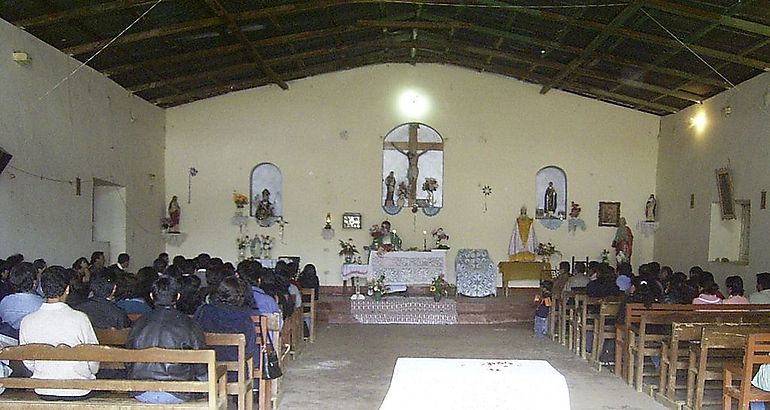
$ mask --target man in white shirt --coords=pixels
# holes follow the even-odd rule
[[[62,266],[51,266],[44,271],[41,278],[42,290],[46,301],[39,310],[28,315],[21,321],[19,336],[19,344],[41,343],[56,346],[61,344],[72,346],[83,344],[99,344],[88,317],[83,313],[70,308],[65,302],[70,290],[69,286],[70,276]],[[94,379],[99,367],[99,362],[53,361],[31,361],[24,361],[24,365],[33,373],[32,378],[61,380],[62,379]],[[40,388],[35,390],[39,397],[45,400],[81,400],[89,397],[91,392],[87,390],[69,389],[48,389]]]
[[[756,285],[758,292],[754,293],[749,296],[749,300],[751,304],[770,304],[770,273],[766,272],[756,274],[757,280],[757,285]]]

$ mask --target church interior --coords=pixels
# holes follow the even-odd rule
[[[267,2],[146,0],[48,1],[10,0],[0,6],[0,259],[17,254],[67,268],[79,257],[102,251],[111,266],[121,253],[130,255],[130,273],[151,265],[160,253],[192,259],[203,253],[238,266],[242,260],[262,261],[263,268],[284,258],[315,266],[320,293],[314,296],[313,342],[305,341],[300,317],[298,349],[281,358],[284,376],[272,385],[274,409],[420,408],[421,395],[459,400],[453,392],[405,390],[395,399],[397,360],[421,358],[547,361],[562,378],[548,389],[565,391],[564,403],[544,404],[555,393],[544,390],[532,404],[512,397],[487,405],[483,399],[457,408],[677,409],[722,406],[722,373],[704,384],[710,405],[686,396],[688,371],[686,352],[675,366],[664,348],[678,322],[695,318],[692,309],[679,311],[645,353],[644,332],[627,327],[625,364],[598,358],[599,317],[604,302],[570,293],[548,294],[548,335],[536,340],[532,328],[545,281],[556,282],[560,261],[571,271],[595,261],[617,274],[629,263],[633,282],[652,261],[687,275],[694,266],[708,273],[727,299],[727,277],[740,276],[747,298],[756,291],[759,273],[770,271],[768,191],[770,176],[770,4],[765,0],[496,1],[405,1],[292,0]],[[411,297],[431,306],[418,322],[399,322]],[[767,322],[768,305],[753,300],[741,314]],[[636,309],[631,290],[617,289],[615,309]],[[383,303],[396,304],[389,321],[371,317]],[[720,314],[718,322],[755,323],[733,311]],[[451,317],[430,309],[447,305],[456,310]],[[379,274],[395,294],[376,289]],[[674,376],[659,373],[661,356]],[[741,338],[741,358],[754,328]],[[519,267],[536,265],[533,277]]]

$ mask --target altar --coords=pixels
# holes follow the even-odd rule
[[[447,251],[436,250],[428,252],[398,251],[386,253],[379,255],[375,252],[370,252],[369,265],[369,278],[376,278],[384,275],[386,285],[411,285],[430,284],[434,278],[442,274],[446,274],[447,269],[446,260]]]

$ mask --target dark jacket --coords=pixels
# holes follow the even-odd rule
[[[127,348],[138,349],[157,347],[175,349],[190,349],[195,350],[206,349],[205,336],[200,327],[190,318],[172,307],[162,306],[157,306],[152,312],[142,316],[132,328],[127,343]],[[183,381],[198,380],[206,375],[207,370],[205,365],[194,365],[174,363],[131,363],[127,366],[129,379],[152,380],[174,380]]]
[[[617,285],[614,277],[602,277],[590,282],[586,285],[585,292],[588,297],[606,297],[619,295],[621,293]]]
[[[89,318],[94,328],[105,329],[113,328],[120,329],[126,328],[130,326],[130,321],[125,311],[120,308],[113,302],[107,299],[100,297],[92,297],[76,305],[75,309],[85,313]]]
[[[238,334],[243,334],[245,337],[245,351],[247,356],[252,355],[255,359],[255,363],[258,364],[259,356],[259,347],[256,342],[256,334],[255,325],[251,318],[251,312],[243,308],[218,302],[209,304],[205,304],[199,307],[194,316],[194,320],[198,323],[205,332],[215,333]],[[238,360],[238,355],[237,348],[233,346],[214,346],[216,356],[218,361],[234,361]],[[228,377],[237,376],[229,373]]]

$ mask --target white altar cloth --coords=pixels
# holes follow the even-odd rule
[[[360,278],[371,279],[369,271],[369,264],[343,264],[341,268],[341,276],[343,280],[346,280],[354,278]]]
[[[426,358],[399,358],[396,363],[389,390],[379,410],[435,409],[524,410],[535,409],[570,410],[569,393],[565,378],[546,361],[534,360],[460,359]]]
[[[385,283],[389,285],[403,285],[430,284],[435,276],[446,273],[446,251],[428,252],[412,252],[398,251],[396,252],[389,252],[382,255],[372,252],[369,259],[369,272],[371,278],[376,278],[382,275],[385,277]]]

